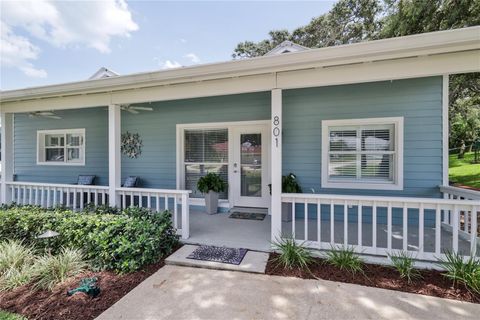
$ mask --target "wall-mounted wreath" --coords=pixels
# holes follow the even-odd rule
[[[142,141],[138,133],[131,133],[127,131],[126,133],[122,134],[121,139],[121,152],[128,157],[133,159],[138,157],[141,153],[142,145],[143,147]]]

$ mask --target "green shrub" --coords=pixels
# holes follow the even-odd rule
[[[302,244],[298,244],[293,237],[282,237],[273,243],[274,249],[278,250],[279,254],[273,261],[278,265],[284,268],[291,269],[297,267],[301,269],[307,269],[309,264],[313,261],[310,251]]]
[[[414,260],[412,255],[407,252],[403,251],[396,254],[390,254],[388,255],[392,263],[395,268],[399,273],[402,279],[406,279],[409,284],[416,279],[421,278],[421,274],[414,266]]]
[[[0,211],[0,241],[8,239],[23,239],[24,243],[35,246],[39,250],[49,249],[54,254],[60,252],[62,247],[81,249],[87,260],[91,261],[93,268],[115,270],[121,272],[130,272],[138,269],[143,265],[156,262],[160,257],[171,252],[178,240],[171,222],[171,214],[167,211],[160,213],[153,213],[149,210],[135,207],[129,208],[122,212],[113,214],[109,213],[105,214],[91,210],[84,212],[74,212],[61,208],[47,210],[32,206],[10,206]],[[48,229],[59,232],[60,236],[50,239],[36,239],[36,237]]]
[[[440,263],[438,264],[442,267],[445,268],[446,272],[444,275],[448,278],[452,280],[455,284],[460,283],[466,286],[466,288],[480,295],[480,259],[473,256],[470,256],[467,261],[464,261],[462,256],[460,254],[447,251],[444,259],[439,259]]]
[[[341,269],[353,273],[351,274],[355,274],[358,272],[363,273],[363,262],[361,258],[355,253],[353,248],[342,247],[338,248],[332,247],[332,249],[327,252],[326,256],[327,262]]]
[[[56,285],[62,283],[68,278],[76,275],[86,270],[88,265],[81,251],[76,249],[62,249],[60,253],[56,255],[47,254],[38,258],[35,262],[33,269],[33,275],[32,279],[37,288],[52,290]]]

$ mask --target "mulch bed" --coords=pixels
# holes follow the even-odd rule
[[[364,264],[364,275],[360,274],[353,275],[329,264],[323,259],[315,258],[315,262],[309,266],[310,271],[297,269],[285,269],[278,266],[273,260],[278,254],[272,253],[267,264],[266,273],[271,275],[296,277],[306,279],[321,279],[333,281],[357,284],[367,286],[407,292],[452,299],[475,303],[480,303],[480,296],[470,292],[462,285],[453,286],[452,281],[443,276],[442,272],[434,270],[420,270],[422,278],[415,280],[409,285],[406,280],[401,279],[397,271],[391,267],[371,264]]]
[[[22,286],[10,291],[0,292],[0,309],[15,313],[21,314],[30,320],[37,319],[47,320],[60,319],[64,320],[75,319],[94,319],[124,296],[144,280],[165,265],[163,259],[156,263],[145,267],[138,271],[121,275],[109,271],[97,272],[90,272],[77,276],[58,286],[52,292],[43,290],[37,291],[32,291],[31,285]],[[76,288],[80,279],[93,276],[98,277],[98,284],[101,288],[101,292],[96,298],[92,298],[85,294],[81,293],[77,293],[70,297],[66,295],[67,290]]]

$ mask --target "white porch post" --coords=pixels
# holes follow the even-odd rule
[[[109,205],[113,207],[116,206],[120,206],[120,197],[116,193],[116,189],[121,186],[121,155],[120,151],[121,135],[121,109],[119,105],[109,105],[108,110],[108,129],[109,161]]]
[[[14,156],[13,145],[13,114],[1,112],[0,114],[1,128],[1,188],[0,199],[1,203],[7,204],[11,202],[11,193],[9,189],[7,189],[7,182],[13,181],[14,164],[13,163]]]
[[[275,89],[271,91],[271,128],[272,132],[271,151],[271,194],[271,240],[274,241],[281,237],[281,230],[282,204],[281,200],[282,184],[282,89]]]

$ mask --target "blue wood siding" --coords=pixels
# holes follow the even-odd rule
[[[15,175],[15,180],[20,181],[54,183],[64,183],[68,184],[75,183],[79,174],[93,174],[97,176],[96,184],[101,185],[108,185],[108,114],[107,107],[100,107],[77,110],[59,111],[54,112],[63,118],[59,120],[40,117],[36,118],[29,117],[28,114],[15,114],[14,119],[14,147],[15,157],[14,161]],[[37,130],[62,129],[75,129],[77,128],[85,128],[86,142],[86,148],[85,152],[86,160],[84,166],[40,165],[36,165],[37,155]]]
[[[151,103],[138,105],[152,107],[153,111],[144,111],[138,114],[122,113],[122,132],[139,133],[143,143],[142,154],[136,159],[131,159],[122,155],[122,181],[128,176],[140,176],[142,187],[175,189],[176,185],[176,124],[242,121],[263,120],[270,120],[270,92],[259,93],[191,99]]]
[[[438,185],[442,184],[442,77],[431,77],[405,80],[291,90],[283,91],[283,174],[291,172],[296,174],[304,192],[367,195],[407,196],[416,197],[440,197]],[[404,116],[404,190],[398,191],[321,188],[321,121],[325,120],[392,117]]]

